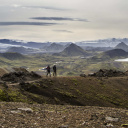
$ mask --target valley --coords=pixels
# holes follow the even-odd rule
[[[46,74],[45,70],[39,70],[45,68],[48,64],[52,67],[55,63],[57,67],[57,75],[60,76],[78,76],[81,74],[87,74],[95,72],[99,70],[100,69],[114,69],[122,71],[126,71],[128,68],[127,62],[115,61],[116,60],[120,59],[124,59],[128,57],[127,48],[125,43],[120,43],[116,46],[112,48],[103,46],[99,48],[97,47],[92,47],[91,45],[86,47],[85,47],[82,42],[78,47],[78,45],[70,43],[64,43],[60,44],[54,43],[44,43],[28,42],[27,44],[19,42],[13,41],[6,40],[2,40],[2,43],[8,43],[5,45],[12,45],[12,46],[12,47],[9,46],[8,50],[6,52],[2,52],[3,50],[1,51],[0,56],[0,66],[4,68],[22,67],[26,68],[30,71],[35,71],[43,75],[47,75]],[[18,46],[18,42],[20,46],[20,47],[13,46],[17,44]],[[26,46],[30,46],[27,49]],[[35,47],[37,49],[32,49]]]
[[[115,59],[108,58],[107,60],[103,60],[106,58],[100,59],[102,58],[87,58],[81,59],[81,57],[80,56],[70,57],[64,57],[48,55],[35,55],[31,56],[25,56],[25,58],[24,59],[8,60],[10,59],[1,58],[0,65],[4,68],[21,67],[27,68],[30,71],[36,71],[41,72],[44,76],[45,74],[45,70],[38,70],[44,68],[48,65],[50,65],[52,69],[52,67],[55,63],[57,67],[57,75],[60,76],[78,76],[83,73],[88,74],[88,73],[92,73],[97,71],[100,69],[115,69],[123,71],[126,71],[128,68],[127,62],[118,62],[114,61]]]

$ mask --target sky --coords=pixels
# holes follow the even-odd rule
[[[55,42],[75,42],[80,41],[93,40],[111,38],[128,38],[128,18],[127,14],[128,10],[128,0],[62,0],[6,0],[0,0],[0,39],[15,39],[27,41],[48,42],[46,41]]]

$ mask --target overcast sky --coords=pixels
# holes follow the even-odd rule
[[[128,0],[0,0],[0,38],[25,40],[26,41],[37,41],[41,42],[50,41],[80,41],[100,39],[109,38],[128,38],[128,18],[127,14],[128,10]]]

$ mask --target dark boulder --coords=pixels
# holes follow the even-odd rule
[[[41,78],[41,76],[32,71],[33,72],[30,72],[24,69],[20,70],[17,69],[15,72],[8,73],[4,74],[1,78],[1,80],[14,83],[17,82],[21,83],[22,82],[29,80],[33,80]]]
[[[89,76],[102,77],[111,77],[124,76],[126,75],[124,72],[110,69],[109,70],[105,69],[100,69],[99,71],[92,74],[90,75],[89,73]]]

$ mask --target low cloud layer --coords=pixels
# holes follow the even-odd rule
[[[57,25],[57,23],[53,23],[41,22],[0,22],[0,26],[5,26],[18,25],[29,25],[42,26],[46,26]]]
[[[59,17],[33,17],[29,19],[42,20],[46,20],[59,21],[79,21],[88,22],[88,20],[87,19],[73,18]]]
[[[4,48],[13,47],[22,47],[20,45],[16,45],[6,44],[0,43],[0,48]]]

